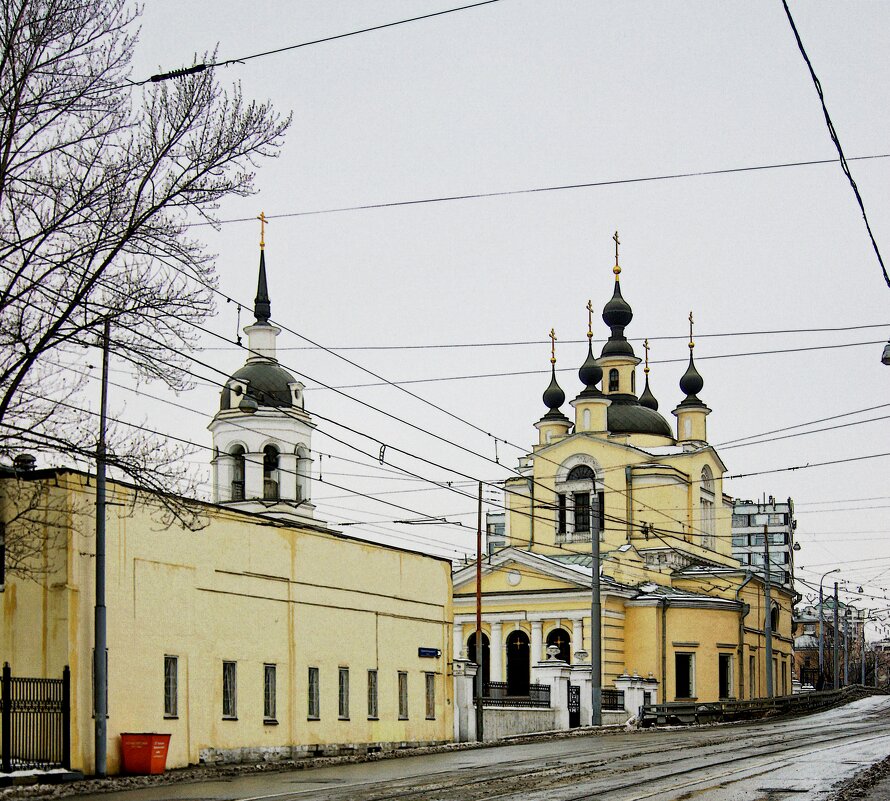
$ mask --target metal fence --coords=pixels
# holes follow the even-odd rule
[[[488,682],[483,685],[482,705],[494,707],[550,708],[550,689],[549,685],[530,684],[528,695],[509,695],[508,690],[508,684],[504,682]]]
[[[612,689],[602,688],[602,710],[624,710],[625,704],[624,691]]]
[[[61,679],[14,677],[7,662],[3,667],[0,694],[0,764],[3,772],[26,769],[70,768],[70,671],[66,665]]]

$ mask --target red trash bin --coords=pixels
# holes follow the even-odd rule
[[[164,772],[171,734],[157,733],[121,733],[122,764],[123,772],[131,774],[160,774]]]

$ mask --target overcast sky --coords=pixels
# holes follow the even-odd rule
[[[779,2],[555,2],[504,0],[488,5],[219,68],[218,79],[295,116],[280,159],[259,165],[256,197],[233,201],[219,211],[222,220],[270,216],[266,250],[273,320],[329,348],[390,347],[340,353],[394,382],[453,378],[406,387],[466,422],[451,417],[391,387],[352,387],[378,380],[284,331],[279,340],[281,363],[305,377],[309,410],[361,433],[319,419],[315,451],[356,460],[323,459],[324,478],[349,490],[377,494],[424,515],[443,515],[476,528],[473,500],[380,470],[375,461],[382,441],[389,461],[434,480],[504,479],[511,473],[488,460],[496,456],[510,467],[535,438],[549,364],[548,331],[557,329],[560,382],[570,400],[581,388],[576,371],[584,357],[587,299],[600,311],[612,292],[613,231],[621,232],[622,289],[635,314],[627,336],[652,340],[652,388],[666,417],[683,397],[677,383],[685,368],[687,315],[693,309],[712,444],[855,412],[811,427],[853,426],[719,451],[733,475],[890,452],[889,421],[890,409],[890,369],[879,362],[890,331],[890,298],[849,185],[837,163],[640,182],[631,179],[828,159],[835,156],[815,90]],[[883,156],[850,162],[879,243],[890,258],[890,113],[888,109],[890,4],[875,2],[791,3],[847,157]],[[444,0],[208,2],[153,0],[145,8],[133,78],[190,65],[195,54],[218,47],[219,59],[230,59],[455,7]],[[793,497],[799,518],[798,574],[810,582],[837,565],[854,590],[861,584],[879,609],[890,584],[890,457],[728,480],[723,490],[739,498]],[[365,533],[399,536],[399,544],[454,556],[473,547],[470,530],[389,523],[419,515],[352,496],[328,483],[315,483],[318,516],[334,523],[381,520]],[[218,256],[220,289],[252,306],[258,256],[258,222],[193,229]],[[218,387],[206,385],[187,395],[194,415],[120,396],[119,413],[210,445],[204,428],[216,406]],[[610,185],[315,214],[330,209],[600,182]],[[205,359],[231,373],[243,362],[245,353],[208,337]],[[335,387],[453,443],[455,447],[327,390],[319,382]],[[210,327],[231,339],[235,336],[236,310],[223,302]],[[600,346],[607,331],[598,314],[593,327]],[[425,457],[437,467],[398,454],[396,447]],[[532,342],[481,347],[418,347]],[[329,433],[373,456],[336,443]]]

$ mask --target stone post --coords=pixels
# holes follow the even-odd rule
[[[455,622],[453,626],[453,649],[452,658],[453,660],[466,659],[467,653],[466,655],[463,634],[463,624]]]
[[[534,683],[550,685],[550,708],[556,711],[554,722],[555,729],[569,729],[568,684],[572,674],[572,670],[568,663],[551,657],[549,659],[539,662],[532,667],[532,674]],[[556,646],[551,646],[557,651]]]
[[[636,717],[644,703],[644,692],[649,691],[648,682],[637,674],[628,675],[626,671],[623,675],[616,678],[614,683],[617,690],[624,692],[624,704],[625,712],[631,717]]]
[[[574,652],[575,661],[571,668],[571,683],[580,687],[580,718],[582,725],[587,726],[591,719],[591,666],[588,652],[584,650],[578,650]]]
[[[474,688],[477,665],[465,659],[454,658],[453,663],[454,697],[454,738],[456,742],[472,742],[476,740],[476,724],[474,698]]]

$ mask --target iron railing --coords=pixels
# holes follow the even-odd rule
[[[507,682],[488,682],[483,685],[482,706],[495,707],[550,708],[550,689],[549,685],[530,684],[528,694],[522,695],[510,695]]]
[[[604,688],[602,691],[602,710],[619,710],[623,711],[625,707],[625,702],[624,691],[613,689]]]
[[[66,665],[61,679],[14,677],[7,662],[3,668],[0,683],[0,762],[3,772],[9,773],[14,770],[70,768],[70,671]]]

